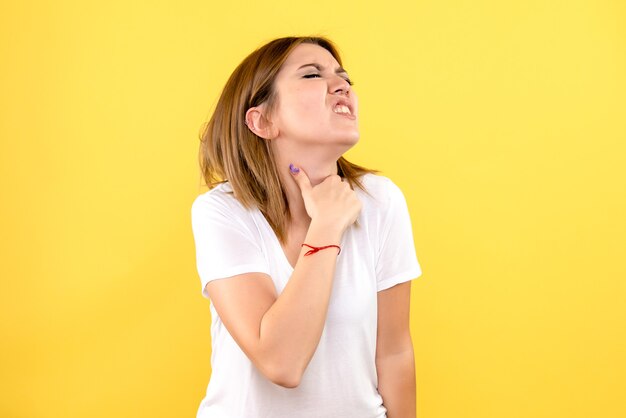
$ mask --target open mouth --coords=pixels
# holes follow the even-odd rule
[[[337,114],[340,115],[345,116],[351,119],[356,119],[356,118],[352,113],[352,111],[348,105],[342,103],[338,103],[333,107],[332,111]]]

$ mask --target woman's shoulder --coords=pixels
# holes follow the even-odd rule
[[[245,211],[245,209],[235,197],[231,185],[226,181],[219,184],[207,191],[198,195],[194,200],[192,204],[192,210],[200,209],[201,208],[213,210],[221,210],[227,213],[232,213],[240,211]]]
[[[377,203],[384,205],[390,198],[392,193],[399,189],[397,185],[388,177],[383,175],[372,173],[366,173],[359,178],[367,191],[367,198],[372,200]]]
[[[393,183],[389,177],[380,174],[370,173],[365,173],[360,178],[363,182],[372,187],[379,188],[383,188],[388,187],[389,183]]]

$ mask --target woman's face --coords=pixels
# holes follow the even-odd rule
[[[348,148],[355,144],[359,139],[358,120],[358,104],[356,95],[351,88],[348,75],[341,67],[329,51],[317,45],[305,43],[297,46],[290,54],[277,75],[275,85],[278,95],[278,102],[276,111],[271,118],[273,124],[278,131],[277,139],[286,138],[312,144],[333,145],[343,145]]]

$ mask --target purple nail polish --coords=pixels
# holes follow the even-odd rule
[[[294,173],[294,174],[299,172],[300,171],[299,168],[295,167],[293,164],[290,164],[289,167],[292,173]]]

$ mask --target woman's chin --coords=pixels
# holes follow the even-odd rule
[[[354,144],[356,144],[360,138],[360,134],[357,130],[349,135],[348,134],[345,138],[345,140]]]
[[[340,140],[338,142],[346,149],[348,149],[352,147],[358,143],[359,139],[359,134],[351,136],[344,137]]]
[[[350,129],[344,129],[338,130],[334,132],[335,134],[334,136],[339,140],[345,141],[356,142],[358,141],[360,137],[360,133],[358,129],[359,128],[353,127]]]

